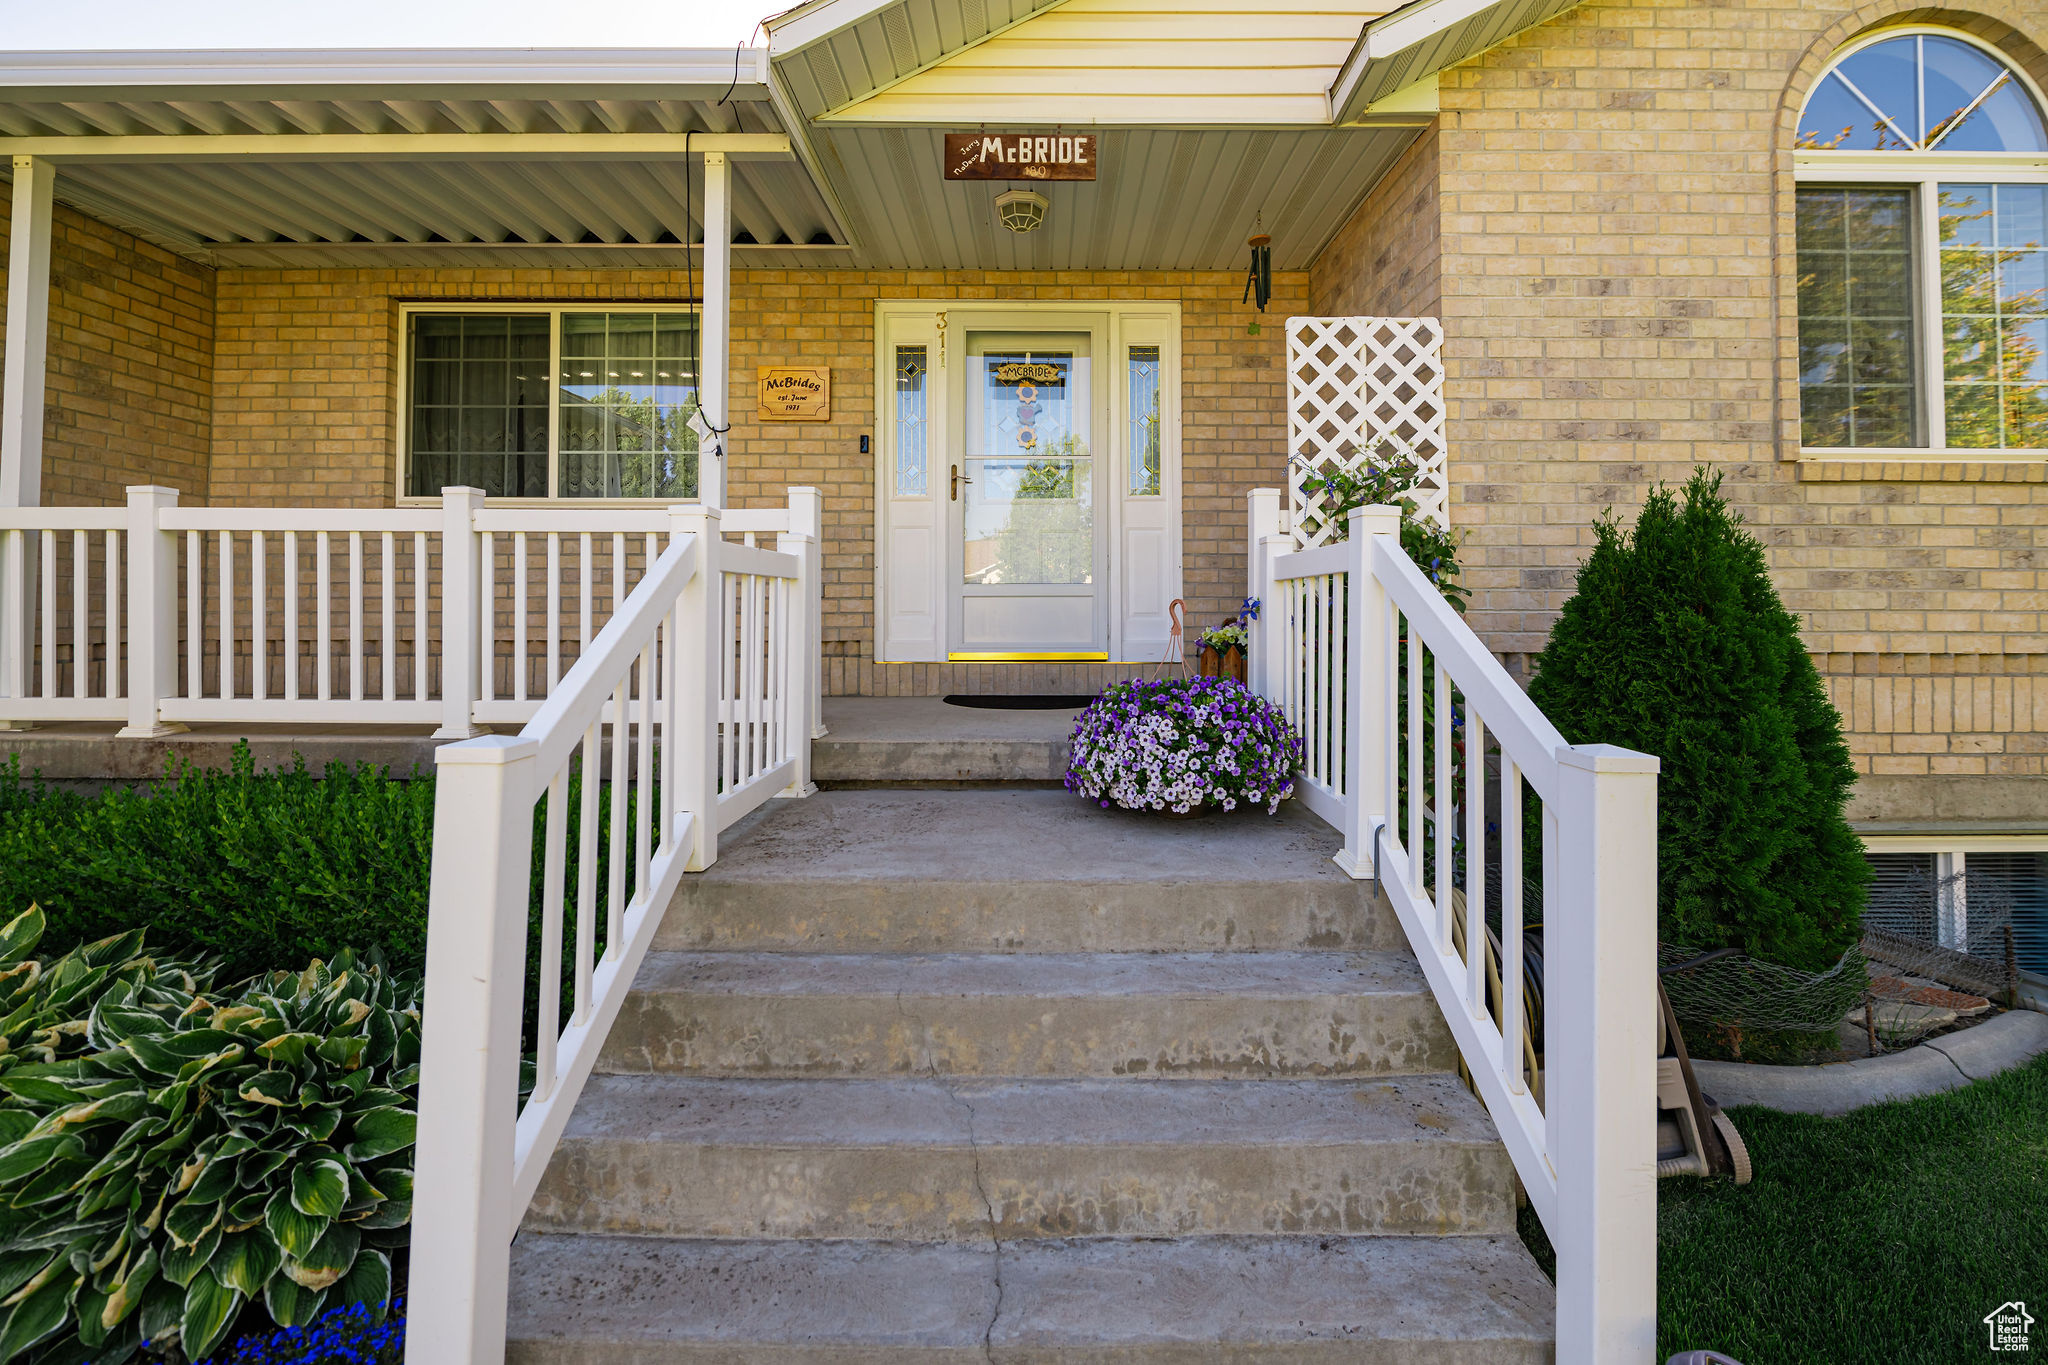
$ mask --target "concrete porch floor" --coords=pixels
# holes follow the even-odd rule
[[[1057,782],[1063,777],[1074,712],[1065,711],[1001,711],[951,706],[939,698],[827,697],[823,708],[829,733],[813,745],[813,778],[827,785],[918,782]],[[315,772],[334,762],[375,764],[400,775],[432,772],[436,742],[429,726],[368,729],[359,726],[257,725],[205,725],[159,739],[117,739],[115,724],[60,723],[23,731],[0,731],[0,763],[18,755],[22,772],[60,783],[148,782],[162,777],[172,763],[225,771],[236,743],[246,738],[259,770],[291,765],[296,754]]]

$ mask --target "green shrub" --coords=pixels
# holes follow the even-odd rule
[[[343,953],[298,973],[272,972],[214,992],[211,971],[148,958],[137,929],[44,963],[29,957],[45,927],[34,909],[0,931],[0,1235],[0,1362],[120,1365],[149,1341],[158,1350],[175,1341],[195,1360],[215,1347],[252,1300],[284,1327],[309,1321],[325,1307],[361,1303],[380,1318],[392,1293],[391,1249],[404,1246],[410,1216],[419,1044],[419,984]]]
[[[1659,789],[1659,929],[1664,943],[1690,951],[1733,945],[1760,959],[1809,970],[1826,970],[1855,942],[1869,874],[1859,843],[1842,814],[1854,777],[1837,714],[1767,573],[1764,550],[1719,495],[1720,478],[1700,469],[1677,497],[1662,487],[1649,496],[1631,532],[1610,516],[1596,526],[1597,543],[1539,659],[1529,694],[1572,743],[1607,742],[1654,754],[1663,761]]]
[[[1325,494],[1327,518],[1335,540],[1348,539],[1347,513],[1359,507],[1398,506],[1401,510],[1400,539],[1403,550],[1455,610],[1465,612],[1471,592],[1460,581],[1460,537],[1419,516],[1412,492],[1421,483],[1423,471],[1411,452],[1382,441],[1375,458],[1352,469],[1336,468],[1309,473],[1303,480],[1304,491]]]
[[[185,768],[147,791],[114,789],[89,799],[23,781],[14,762],[0,769],[0,917],[40,904],[49,922],[48,946],[59,951],[147,924],[153,942],[181,954],[221,957],[230,978],[353,949],[376,948],[401,969],[416,969],[423,964],[434,791],[432,782],[403,782],[374,767],[330,765],[322,778],[302,765],[258,774],[246,746],[238,745],[229,772]]]

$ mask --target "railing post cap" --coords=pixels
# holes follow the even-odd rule
[[[436,765],[479,765],[502,766],[535,757],[540,749],[536,742],[517,735],[487,735],[437,747],[434,752]]]
[[[1597,773],[1625,773],[1657,775],[1661,770],[1661,760],[1655,756],[1609,744],[1562,745],[1555,754],[1560,765]]]
[[[165,498],[175,501],[179,496],[179,490],[174,487],[152,484],[126,486],[127,498],[132,502],[140,499]]]

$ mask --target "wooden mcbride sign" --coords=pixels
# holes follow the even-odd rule
[[[829,421],[829,392],[830,372],[828,367],[759,367],[757,371],[757,416],[765,420],[794,421]]]
[[[1090,134],[976,134],[946,134],[944,176],[946,180],[1043,180],[1094,181],[1097,177],[1097,137]]]

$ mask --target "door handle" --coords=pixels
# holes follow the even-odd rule
[[[950,488],[951,500],[957,501],[959,497],[959,490],[962,483],[972,484],[974,481],[969,477],[961,475],[959,464],[950,465],[951,475]]]

